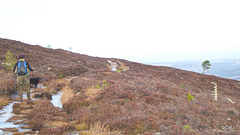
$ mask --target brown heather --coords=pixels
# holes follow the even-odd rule
[[[2,109],[2,108],[10,103],[9,99],[6,97],[0,97],[0,109]]]
[[[4,56],[9,49],[15,56],[21,53],[25,53],[29,62],[36,70],[35,76],[44,78],[44,82],[47,86],[49,91],[63,91],[68,94],[67,98],[64,102],[62,111],[55,107],[47,100],[40,100],[34,106],[28,118],[30,122],[30,126],[32,130],[40,130],[39,134],[64,134],[81,130],[80,133],[91,133],[93,128],[98,128],[103,129],[107,127],[106,132],[136,135],[139,134],[151,135],[156,133],[172,135],[179,134],[237,134],[240,130],[240,105],[239,101],[240,93],[240,82],[233,80],[191,72],[169,67],[145,65],[124,60],[115,59],[120,63],[129,69],[119,73],[108,70],[110,66],[106,58],[91,57],[62,50],[49,49],[38,46],[34,46],[15,41],[4,39],[0,39],[0,61],[4,60]],[[214,102],[212,92],[215,86],[210,82],[215,82],[218,87],[218,100]],[[98,82],[104,81],[111,84],[101,89],[97,89]],[[1,83],[1,90],[12,87],[10,84]],[[235,130],[222,129],[222,126],[233,126]],[[189,101],[187,97],[189,93],[194,97],[194,101]],[[56,123],[60,122],[65,123],[55,127],[50,125],[55,122]],[[4,73],[2,78],[11,78],[10,74]],[[229,97],[235,104],[225,100]],[[5,69],[1,66],[0,71],[5,73]],[[102,127],[92,125],[98,125],[104,123]],[[184,128],[189,125],[189,129]]]

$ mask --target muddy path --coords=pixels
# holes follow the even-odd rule
[[[29,101],[27,100],[26,93],[23,94],[24,102],[21,102],[17,101],[18,97],[17,94],[11,96],[12,98],[12,102],[7,105],[0,110],[0,134],[9,135],[13,135],[17,133],[28,134],[37,134],[35,133],[39,131],[33,131],[30,129],[29,122],[27,118],[29,114],[33,108],[34,104],[36,104],[40,98],[41,97],[36,97],[37,93],[39,95],[44,95],[40,93],[43,91],[34,91],[34,89],[31,89],[31,99],[33,100]],[[57,107],[61,109],[62,107],[61,99],[62,95],[62,92],[57,92],[56,94],[52,94],[51,98],[53,98],[50,100],[53,105],[53,106]],[[38,89],[46,89],[41,84],[39,88],[38,86]]]

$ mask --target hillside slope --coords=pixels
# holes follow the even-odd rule
[[[35,70],[34,75],[35,77],[39,77],[44,78],[45,81],[50,81],[48,80],[59,78],[57,77],[76,76],[89,70],[103,68],[107,68],[107,63],[106,59],[94,57],[90,57],[86,55],[82,55],[74,53],[59,49],[56,50],[42,47],[37,45],[31,45],[23,43],[19,41],[10,40],[6,39],[0,39],[0,64],[5,60],[5,56],[8,50],[13,54],[14,58],[18,59],[19,54],[26,54],[26,59],[29,63]],[[0,65],[0,73],[4,74],[2,79],[0,77],[0,84],[1,88],[0,93],[12,92],[14,88],[14,76],[10,70],[6,71],[3,65]],[[30,77],[34,77],[32,73]]]
[[[127,70],[121,72],[111,71],[107,58],[100,58],[77,54],[62,50],[49,49],[38,46],[34,46],[15,41],[4,39],[0,39],[0,51],[1,49],[0,61],[4,60],[4,56],[9,49],[15,56],[21,53],[25,53],[29,62],[35,69],[35,75],[44,78],[45,83],[49,82],[49,87],[52,81],[59,81],[64,85],[61,89],[67,86],[65,90],[72,91],[73,95],[64,102],[62,112],[54,111],[50,111],[51,107],[43,109],[48,103],[48,101],[41,101],[32,111],[28,118],[30,127],[35,130],[40,130],[40,133],[59,133],[63,134],[67,132],[79,131],[84,131],[89,128],[91,124],[99,122],[108,125],[110,130],[119,131],[110,133],[113,134],[172,134],[237,134],[240,130],[240,105],[239,101],[240,93],[240,82],[238,81],[186,71],[174,68],[159,66],[153,66],[136,63],[124,60],[110,59],[112,61],[116,61],[119,66],[126,67]],[[217,101],[214,100],[213,91],[215,86],[212,82],[217,83],[218,97]],[[60,121],[64,122],[64,125],[54,127],[48,124]],[[4,73],[5,69],[1,66],[0,70],[3,74],[3,78],[10,78],[10,74]],[[188,93],[195,97],[192,101],[187,99]],[[228,127],[230,126],[235,128],[232,130]],[[10,85],[4,83],[2,86]],[[39,111],[40,108],[45,111]],[[64,118],[61,117],[64,113]],[[45,116],[40,118],[38,116]]]

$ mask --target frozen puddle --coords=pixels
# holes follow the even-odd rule
[[[12,108],[14,103],[18,103],[17,102],[13,102],[11,103],[6,106],[1,110],[0,109],[0,134],[12,135],[11,134],[13,133],[9,132],[3,132],[3,130],[1,130],[2,127],[2,129],[11,128],[15,128],[19,130],[18,132],[30,131],[28,130],[30,129],[23,129],[20,127],[25,126],[27,125],[23,124],[15,125],[14,122],[6,122],[7,120],[13,116],[15,115],[12,112],[13,108]]]
[[[14,133],[8,132],[6,131],[5,133],[2,129],[1,131],[1,127],[3,129],[11,128],[15,128],[19,130],[18,132],[30,131],[30,129],[24,129],[20,128],[27,125],[25,124],[19,124],[15,125],[14,122],[5,122],[13,116],[16,115],[12,113],[13,108],[12,108],[14,103],[19,103],[15,101],[16,102],[13,102],[2,108],[4,109],[0,110],[0,134],[12,135]],[[18,93],[16,93],[12,95],[10,96],[14,98],[18,97]],[[26,99],[27,97],[26,93],[23,93],[23,99]]]
[[[13,133],[5,131],[7,132],[5,132],[2,130],[1,131],[1,127],[3,129],[10,128],[15,128],[19,130],[18,132],[30,131],[30,129],[24,129],[20,128],[27,125],[25,124],[19,124],[15,125],[14,122],[5,122],[13,116],[16,115],[12,113],[13,108],[12,108],[14,103],[19,103],[16,101],[14,102],[13,102],[2,108],[4,109],[0,110],[0,134],[12,135]],[[11,95],[11,97],[16,97],[14,98],[18,97],[18,93],[14,93],[16,94]],[[23,94],[23,99],[26,99],[27,97],[26,93]]]
[[[27,125],[25,124],[19,124],[15,125],[14,122],[5,122],[13,116],[16,115],[12,113],[13,109],[13,107],[14,103],[19,103],[15,101],[15,102],[13,102],[2,108],[4,109],[0,110],[0,135],[11,135],[14,133],[10,132],[1,130],[1,129],[14,128],[18,129],[19,130],[18,132],[32,131],[30,130],[32,129],[24,129],[20,128]],[[52,98],[51,102],[55,107],[62,108],[61,98],[63,93],[64,92],[58,92],[58,93],[53,95]],[[23,99],[25,99],[27,98],[26,93],[23,94]],[[17,93],[16,93],[11,96],[13,97],[18,97]],[[32,98],[32,100],[37,100],[33,98]]]
[[[63,92],[58,92],[58,93],[53,95],[52,98],[51,102],[55,107],[62,108],[62,104],[61,99]]]

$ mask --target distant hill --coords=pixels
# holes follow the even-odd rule
[[[211,66],[208,73],[207,71],[205,74],[212,75],[214,75],[225,78],[234,79],[240,81],[240,60],[236,59],[221,59],[217,60],[210,60]],[[189,71],[197,72],[198,73],[202,73],[202,69],[201,65],[202,61],[178,61],[174,62],[159,62],[145,63],[147,64],[161,66],[165,66],[177,68]]]
[[[240,82],[235,80],[197,73],[171,67],[161,66],[146,65],[125,60],[101,58],[78,54],[63,50],[46,48],[35,45],[30,45],[17,41],[4,39],[0,39],[0,61],[4,60],[4,56],[9,49],[17,59],[17,54],[25,53],[29,62],[36,70],[35,76],[40,76],[44,78],[45,84],[54,85],[60,90],[72,91],[73,95],[63,105],[63,109],[60,111],[49,106],[48,102],[44,100],[38,103],[33,109],[28,118],[31,129],[39,130],[39,133],[67,133],[77,131],[84,132],[90,128],[92,123],[103,123],[109,126],[110,134],[168,134],[172,135],[177,134],[236,134],[240,132],[240,105],[239,101],[240,93]],[[216,102],[214,99],[213,92],[215,86],[212,82],[217,83],[218,98]],[[2,67],[0,69],[4,78],[10,78],[11,74],[6,74],[7,70]],[[118,66],[116,71],[112,71],[109,61],[115,62]],[[189,94],[193,96],[193,101],[187,98]],[[2,83],[1,89],[9,85]],[[229,126],[235,127],[234,130],[228,130]],[[47,91],[51,89],[47,86]]]

